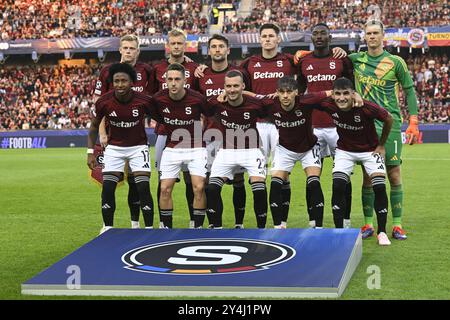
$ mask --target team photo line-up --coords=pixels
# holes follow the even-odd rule
[[[273,23],[262,24],[260,31],[261,53],[247,58],[238,67],[228,61],[230,49],[227,37],[215,34],[208,40],[209,63],[201,66],[185,56],[186,35],[176,28],[167,35],[168,58],[154,65],[139,62],[139,38],[133,35],[122,36],[120,43],[121,62],[104,67],[95,86],[95,109],[88,137],[87,164],[92,171],[98,168],[94,151],[98,140],[103,151],[102,215],[104,224],[101,233],[113,227],[116,185],[125,175],[129,186],[128,197],[132,228],[139,228],[139,217],[141,210],[146,228],[154,228],[154,203],[150,188],[151,165],[145,124],[150,118],[156,121],[155,167],[158,174],[157,201],[161,228],[172,228],[173,203],[172,190],[183,172],[190,217],[190,228],[202,228],[206,218],[208,228],[221,229],[223,208],[221,192],[224,183],[232,184],[236,228],[242,228],[246,204],[244,172],[248,172],[253,198],[253,205],[258,228],[265,228],[269,206],[275,229],[286,229],[291,193],[289,174],[297,161],[301,163],[306,176],[306,201],[310,227],[319,229],[323,227],[324,198],[320,181],[323,158],[332,156],[333,160],[331,203],[335,228],[350,228],[352,189],[350,178],[355,164],[361,164],[363,172],[362,200],[365,223],[361,230],[363,240],[375,235],[373,211],[377,220],[377,240],[380,245],[390,245],[386,229],[389,201],[393,219],[392,238],[402,240],[408,239],[401,223],[403,204],[403,194],[400,168],[402,143],[401,134],[402,121],[398,97],[400,85],[404,92],[409,110],[409,126],[406,132],[408,143],[415,144],[418,139],[417,101],[411,77],[403,58],[388,53],[383,47],[384,27],[379,20],[369,20],[363,29],[368,51],[348,54],[341,48],[330,49],[331,35],[327,24],[317,24],[312,29],[313,51],[299,51],[294,55],[279,52],[280,29]],[[266,178],[270,158],[270,193],[267,195]],[[390,184],[389,198],[386,189],[386,176]]]

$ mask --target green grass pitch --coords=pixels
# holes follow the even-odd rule
[[[68,149],[0,150],[0,237],[1,241],[0,288],[0,299],[62,299],[45,297],[23,296],[20,292],[20,285],[24,282],[97,236],[102,224],[100,209],[100,188],[88,179],[85,149]],[[450,144],[426,144],[404,147],[403,156],[404,213],[403,224],[408,233],[409,239],[403,242],[392,240],[391,247],[378,247],[375,238],[365,240],[363,246],[363,258],[341,299],[450,299],[449,215],[450,211]],[[305,178],[298,164],[291,175],[292,197],[288,227],[307,228],[307,217],[305,207]],[[189,221],[184,195],[184,184],[180,183],[175,186],[174,227],[187,227]],[[356,168],[353,177],[353,200],[352,221],[353,227],[361,227],[363,220],[360,197],[361,175],[360,169]],[[330,205],[331,193],[331,160],[327,158],[321,180],[326,202],[325,215],[325,227],[333,227]],[[117,208],[115,219],[115,227],[128,228],[130,224],[126,201],[127,185],[116,190]],[[225,186],[222,194],[225,206],[224,227],[232,227],[234,221],[230,186]],[[246,228],[255,228],[255,219],[252,206],[252,194],[247,184],[247,211],[244,223]],[[371,278],[371,265],[380,268],[381,284],[380,289],[369,289],[367,285]],[[156,195],[156,174],[152,178],[152,193]],[[389,213],[388,230],[391,231],[391,213]],[[272,227],[271,216],[267,227]],[[155,226],[159,222],[156,217]]]

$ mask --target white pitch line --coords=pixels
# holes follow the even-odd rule
[[[424,160],[441,161],[450,161],[450,158],[402,158],[402,160],[409,160],[407,161],[416,160]]]

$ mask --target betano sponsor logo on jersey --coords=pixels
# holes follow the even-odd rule
[[[232,129],[240,129],[245,130],[251,127],[251,124],[246,124],[240,125],[233,122],[229,122],[224,119],[221,119],[221,123],[226,127]]]
[[[187,239],[154,244],[133,249],[127,252],[122,256],[122,260],[128,270],[149,273],[153,273],[169,275],[215,275],[248,272],[263,270],[288,261],[296,255],[296,251],[291,247],[280,243],[250,239],[219,239]]]
[[[129,128],[134,127],[139,124],[140,119],[133,122],[120,121],[120,122],[115,121],[111,120],[108,120],[111,125],[116,127],[123,128]]]
[[[356,77],[357,77],[357,81],[364,84],[373,85],[384,87],[386,86],[386,81],[382,79],[377,79],[370,76],[364,76],[360,74],[357,74]]]
[[[278,127],[287,128],[298,127],[305,124],[306,123],[306,119],[301,119],[294,121],[282,121],[275,119],[275,125]]]
[[[336,75],[322,74],[319,74],[315,75],[308,75],[307,77],[307,81],[310,82],[327,81],[335,81],[336,79]]]
[[[206,95],[207,97],[214,96],[218,96],[224,92],[225,90],[220,88],[218,89],[207,89],[206,91]]]
[[[195,119],[186,120],[182,120],[175,118],[176,119],[171,119],[167,117],[164,117],[164,122],[165,124],[176,125],[182,126],[186,125],[190,125],[195,123]]]
[[[363,130],[364,128],[364,126],[354,126],[343,123],[340,122],[335,119],[333,119],[334,124],[340,128],[348,130],[357,131]]]
[[[253,73],[253,77],[255,80],[258,79],[268,79],[279,78],[283,78],[284,76],[284,72],[271,72],[265,71],[267,72],[255,72]]]

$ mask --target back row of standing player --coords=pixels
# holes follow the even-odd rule
[[[286,75],[297,75],[297,69],[293,64],[291,56],[278,52],[278,45],[280,41],[279,30],[275,25],[267,24],[262,27],[260,31],[262,50],[262,55],[253,56],[243,62],[240,68],[229,65],[227,58],[229,51],[228,41],[220,36],[213,36],[209,42],[209,53],[211,57],[211,64],[201,79],[192,76],[197,66],[194,62],[185,61],[184,52],[185,36],[180,32],[175,30],[169,34],[169,46],[171,53],[168,60],[155,65],[153,69],[147,65],[137,62],[137,57],[139,53],[137,39],[132,37],[124,37],[121,42],[122,61],[135,66],[138,81],[134,86],[136,91],[146,92],[150,94],[158,90],[164,89],[166,69],[170,63],[178,62],[184,65],[186,69],[186,86],[197,90],[208,97],[219,95],[223,89],[224,76],[227,71],[234,69],[239,69],[243,72],[247,88],[256,94],[267,95],[273,95],[277,87],[277,80]],[[352,79],[352,65],[348,59],[336,59],[331,56],[329,46],[330,35],[326,25],[316,25],[312,31],[312,39],[315,49],[313,53],[307,55],[300,60],[300,71],[299,75],[300,91],[314,92],[332,88],[333,81],[342,75]],[[337,136],[330,117],[314,110],[313,124],[322,150],[321,158],[333,153],[336,146]],[[273,125],[261,122],[257,127],[264,145],[264,158],[268,158],[278,141],[277,131]],[[237,227],[242,225],[243,211],[245,207],[245,195],[243,186],[242,173],[234,182],[235,192],[234,201]],[[289,205],[290,191],[287,176],[281,175],[279,181],[280,191],[282,207],[280,214],[276,216],[281,218],[282,222],[276,221],[275,225],[285,226]],[[162,216],[171,217],[171,209],[170,194],[173,187],[174,181],[167,184],[163,183],[160,201]],[[320,217],[316,227],[321,227],[321,216],[312,214],[313,208],[317,206],[317,199],[312,203],[311,192],[314,180],[320,175],[320,170],[309,175],[312,179],[307,179],[308,210],[312,227],[316,216]],[[202,215],[201,211],[205,208],[204,200],[195,190],[199,190],[198,183],[194,183],[194,201],[188,199],[188,203],[195,203],[191,211],[191,220],[195,220],[195,215]],[[96,94],[101,94],[107,90],[106,73],[106,68],[97,85]],[[156,164],[160,165],[160,155],[163,149],[157,144],[157,153]],[[164,137],[162,129],[158,128],[158,142]],[[345,214],[346,220],[344,224],[349,224],[349,209]],[[172,177],[161,180],[176,180]],[[170,226],[169,218],[164,221]],[[277,172],[272,172],[273,176],[277,177]],[[271,205],[276,202],[271,200]],[[254,189],[263,188],[259,186]]]

